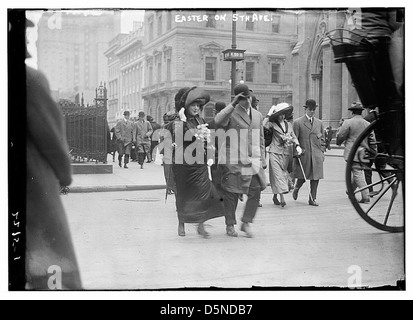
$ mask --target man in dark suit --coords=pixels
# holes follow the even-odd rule
[[[299,141],[299,144],[304,151],[301,160],[305,174],[305,176],[303,175],[301,167],[297,159],[295,159],[294,166],[294,176],[297,180],[293,193],[293,199],[297,200],[300,189],[306,181],[305,178],[311,181],[311,196],[308,203],[312,206],[317,206],[319,205],[316,200],[319,181],[324,178],[323,169],[325,146],[324,129],[321,120],[315,118],[315,111],[317,107],[315,100],[309,99],[305,103],[306,114],[302,117],[296,120],[293,125],[294,132]]]
[[[221,186],[223,190],[223,195],[226,214],[227,235],[237,237],[234,227],[236,223],[236,218],[235,214],[240,196],[247,194],[248,198],[242,220],[241,231],[245,232],[247,237],[251,238],[252,234],[250,228],[250,223],[252,223],[260,203],[261,193],[267,186],[266,178],[264,170],[266,168],[265,155],[265,147],[263,127],[263,118],[261,113],[251,107],[251,102],[250,91],[246,85],[240,84],[234,88],[235,97],[233,101],[219,113],[215,118],[215,122],[217,126],[224,129],[216,133],[219,140],[225,138],[227,134],[230,139],[220,140],[225,142],[221,145],[219,155],[219,163],[222,170]]]

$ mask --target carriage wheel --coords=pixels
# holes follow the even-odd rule
[[[362,142],[372,134],[379,126],[381,120],[377,120],[368,127],[355,142],[348,159],[346,171],[346,180],[348,196],[352,204],[360,216],[371,225],[381,230],[389,232],[403,232],[405,216],[404,213],[404,180],[405,176],[404,165],[404,156],[389,154],[386,150],[388,149],[384,142],[378,139],[375,145],[378,149],[362,147]],[[359,169],[372,174],[372,183],[361,189],[353,185],[352,178],[352,173],[353,169]],[[361,193],[366,190],[368,192],[371,187],[375,190],[376,196],[370,199],[370,203],[366,204],[358,203],[361,198]]]

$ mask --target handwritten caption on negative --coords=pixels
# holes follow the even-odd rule
[[[257,14],[252,14],[245,15],[239,14],[227,14],[205,15],[198,15],[194,14],[186,15],[175,15],[175,22],[179,23],[186,22],[207,22],[211,20],[218,21],[226,21],[228,20],[246,22],[255,22],[262,21],[269,22],[273,21],[272,16],[267,14]]]

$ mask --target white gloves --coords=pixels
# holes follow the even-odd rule
[[[276,105],[273,105],[269,111],[268,114],[268,116],[270,116],[274,113],[276,109]]]
[[[207,164],[210,168],[214,163],[214,160],[213,159],[209,159],[207,162]]]
[[[297,154],[300,155],[304,152],[303,151],[301,147],[297,145],[296,148]]]

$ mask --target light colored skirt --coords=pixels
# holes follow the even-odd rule
[[[270,183],[272,188],[273,194],[284,194],[289,192],[288,177],[286,158],[285,155],[273,153],[269,153],[269,171]]]

